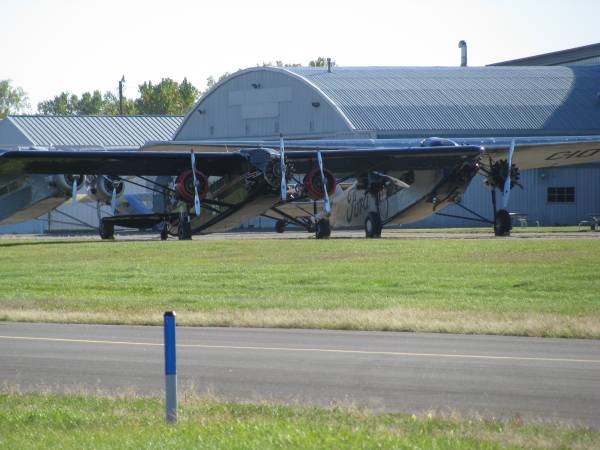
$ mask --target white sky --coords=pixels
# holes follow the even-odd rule
[[[157,82],[165,76],[181,81],[185,75],[199,89],[205,89],[206,78],[269,61],[279,60],[304,64],[318,56],[329,56],[340,65],[375,65],[384,66],[407,65],[459,65],[458,40],[467,40],[469,48],[469,65],[480,65],[600,42],[600,1],[596,0],[425,0],[301,1],[269,0],[214,0],[210,2],[177,0],[0,0],[0,29],[2,33],[0,79],[11,79],[28,93],[33,112],[39,101],[50,99],[64,90],[78,94],[95,89],[117,91],[118,82],[123,74],[126,79],[126,97],[137,97],[137,85],[147,80]]]

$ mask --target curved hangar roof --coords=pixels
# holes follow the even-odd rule
[[[437,135],[446,136],[491,135],[537,135],[600,134],[600,65],[585,66],[533,67],[333,67],[331,73],[325,68],[282,68],[260,67],[239,71],[221,82],[203,96],[188,115],[176,135],[176,140],[224,138],[273,137],[282,133],[287,136],[324,136],[343,135],[417,137]]]

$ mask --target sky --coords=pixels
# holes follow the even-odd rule
[[[341,66],[454,66],[460,63],[459,40],[467,40],[469,65],[476,66],[600,42],[600,1],[596,0],[415,0],[349,0],[341,1],[229,0],[208,2],[197,0],[0,0],[0,29],[2,33],[0,80],[9,79],[28,94],[31,112],[36,112],[37,103],[66,91],[77,94],[94,90],[118,92],[118,82],[124,74],[126,97],[137,97],[139,84],[149,80],[155,82],[167,77],[180,81],[185,77],[201,90],[205,88],[206,78],[276,60],[304,64],[319,56],[330,57]]]

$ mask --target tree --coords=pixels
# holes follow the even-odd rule
[[[189,111],[196,101],[200,93],[185,77],[181,84],[169,78],[164,78],[156,85],[149,81],[139,86],[140,97],[134,101],[138,114],[159,115],[183,115]]]
[[[38,103],[38,111],[43,114],[56,115],[117,115],[119,112],[118,99],[110,91],[103,94],[96,89],[95,91],[82,93],[81,98],[74,94],[64,92],[50,100],[45,101]],[[124,104],[124,109],[126,114],[135,114],[135,106],[132,101],[125,99]]]
[[[322,57],[318,57],[316,60],[312,60],[309,62],[309,66],[312,67],[326,67],[327,65],[327,58]],[[335,67],[335,62],[331,61],[331,65]]]
[[[38,103],[38,111],[43,114],[60,115],[72,115],[76,114],[78,102],[79,101],[76,95],[65,92],[64,92],[54,97],[54,99],[45,101]]]
[[[13,87],[11,84],[11,80],[0,80],[0,119],[4,118],[8,115],[17,113],[29,107],[27,100],[27,96],[21,87]]]

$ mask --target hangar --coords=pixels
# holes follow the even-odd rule
[[[339,67],[333,66],[313,68],[291,67],[256,67],[237,72],[215,86],[204,95],[185,118],[175,135],[174,140],[213,139],[277,139],[281,132],[288,139],[315,138],[414,138],[418,140],[432,136],[452,138],[485,136],[600,135],[600,64],[600,44],[486,67]],[[600,166],[532,170],[522,173],[521,180],[524,190],[517,189],[511,199],[511,210],[520,212],[525,219],[545,225],[573,225],[600,211]],[[491,216],[490,193],[481,176],[472,183],[463,200],[464,205],[486,216]],[[433,216],[414,226],[471,226],[472,222]],[[560,64],[553,67],[539,64]]]

